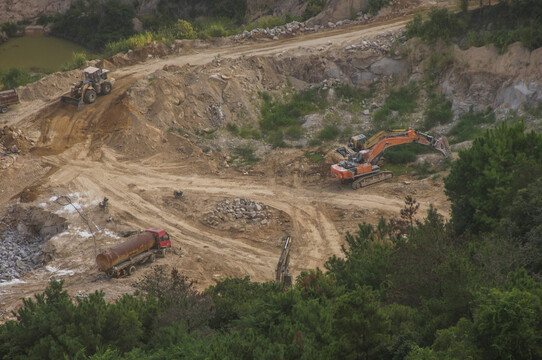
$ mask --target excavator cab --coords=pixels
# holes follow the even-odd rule
[[[348,147],[353,150],[355,151],[359,151],[363,149],[363,146],[367,139],[365,135],[361,134],[351,137],[349,144],[348,142]]]
[[[368,150],[361,150],[354,154],[351,154],[348,159],[349,162],[354,162],[358,164],[362,164],[366,162],[366,155],[368,152]]]

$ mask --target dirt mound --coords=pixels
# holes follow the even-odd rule
[[[19,96],[21,101],[26,102],[41,100],[47,102],[57,98],[70,90],[72,84],[78,80],[81,76],[81,70],[72,70],[74,71],[62,72],[58,72],[47,76],[34,83],[25,86],[18,89]]]
[[[0,152],[17,154],[19,153],[24,154],[28,153],[29,150],[33,144],[33,143],[21,130],[14,127],[4,126],[0,131]]]

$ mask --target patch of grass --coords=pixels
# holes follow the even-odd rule
[[[412,171],[411,167],[408,166],[403,164],[394,164],[386,163],[380,168],[385,171],[390,171],[393,173],[394,177],[397,177],[410,172],[411,171]]]
[[[219,37],[223,37],[238,34],[241,32],[241,28],[238,27],[234,20],[229,18],[223,17],[218,17],[216,18],[198,18],[194,23],[195,28],[197,32],[197,37],[201,39],[207,39]]]
[[[254,29],[267,29],[267,28],[271,29],[278,26],[284,25],[294,20],[295,19],[291,16],[283,15],[285,16],[263,16],[259,18],[254,22],[245,26],[245,30],[250,31]],[[300,18],[296,20],[302,20]]]
[[[329,141],[333,140],[337,138],[341,132],[339,128],[335,125],[333,124],[329,124],[331,125],[327,125],[322,129],[318,132],[317,137],[319,140],[324,141]]]
[[[259,139],[260,137],[260,132],[256,129],[254,129],[250,126],[244,126],[240,129],[240,133],[239,134],[241,138],[248,139]]]
[[[418,180],[423,179],[440,171],[436,168],[432,166],[427,162],[424,162],[420,164],[415,164],[413,167],[413,175],[417,177]]]
[[[260,93],[263,103],[261,107],[261,118],[259,122],[261,130],[267,141],[275,147],[280,147],[285,146],[284,138],[295,139],[299,139],[305,130],[301,127],[303,121],[302,117],[312,112],[325,109],[328,104],[325,91],[318,89],[309,89],[301,92],[295,93],[288,98],[281,100],[275,100],[269,93]]]
[[[476,138],[482,134],[483,130],[481,126],[493,124],[496,120],[493,112],[491,108],[489,108],[484,112],[474,112],[472,109],[468,112],[460,116],[457,123],[447,134],[453,138],[451,143],[458,143]]]
[[[323,163],[325,155],[325,154],[318,152],[314,152],[310,151],[312,152],[305,152],[304,155],[306,157],[313,162],[318,163]]]
[[[419,91],[415,84],[411,84],[405,87],[402,87],[396,90],[392,90],[388,96],[385,103],[381,108],[374,112],[373,116],[377,126],[376,127],[380,129],[390,128],[390,125],[395,121],[391,117],[392,111],[396,111],[400,117],[412,113],[416,108]]]
[[[405,164],[409,163],[414,162],[419,154],[429,153],[432,152],[431,148],[426,146],[414,143],[410,143],[388,148],[385,150],[384,157],[386,163],[395,164]]]
[[[176,133],[182,136],[185,135],[185,130],[181,128],[177,127],[170,127],[168,130],[168,132],[172,133]]]
[[[374,95],[374,91],[373,87],[368,90],[364,90],[357,88],[344,84],[340,84],[334,88],[337,97],[344,101],[346,100],[348,101],[360,103],[364,100],[372,98]]]
[[[239,129],[237,125],[232,123],[228,123],[226,126],[226,129],[233,135],[238,136],[239,134]]]
[[[452,121],[453,115],[451,108],[453,103],[442,95],[432,97],[425,112],[424,117],[424,123],[423,125],[424,129],[428,130],[439,124],[441,125],[449,123]]]
[[[236,147],[233,151],[239,158],[238,163],[240,165],[252,165],[258,162],[260,159],[254,155],[255,148],[250,144],[248,142],[247,144],[243,144]]]
[[[542,116],[542,102],[538,102],[535,106],[533,106],[526,104],[524,106],[524,111],[528,114],[535,118],[541,118]]]

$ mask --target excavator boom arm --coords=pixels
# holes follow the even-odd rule
[[[410,129],[403,132],[399,132],[384,136],[370,148],[365,156],[365,161],[372,164],[376,164],[386,148],[394,146],[409,143],[417,143],[432,147],[441,152],[445,157],[449,156],[451,152],[446,138],[442,137],[436,138],[420,132],[414,129]]]

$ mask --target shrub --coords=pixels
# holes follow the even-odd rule
[[[72,57],[71,61],[62,65],[61,70],[62,71],[67,71],[80,68],[86,64],[88,60],[87,55],[86,53],[82,52],[74,52],[73,54],[72,52]]]
[[[130,36],[134,33],[132,20],[135,16],[135,11],[133,5],[124,1],[114,0],[108,0],[101,2],[92,2],[74,1],[66,12],[62,14],[57,14],[54,19],[53,29],[53,33],[74,41],[79,43],[88,48],[101,50],[105,47],[107,43],[114,42]]]
[[[238,135],[239,133],[239,129],[237,125],[232,123],[228,123],[226,126],[226,128],[230,133],[234,135]]]
[[[246,26],[245,28],[248,32],[254,29],[261,29],[272,28],[283,25],[292,21],[287,21],[286,16],[262,16],[256,21]],[[290,20],[292,19],[287,19]]]
[[[390,0],[369,0],[368,3],[367,11],[372,14],[374,15],[378,13],[380,9],[386,6],[390,3]]]
[[[304,12],[303,16],[303,20],[306,20],[320,13],[323,9],[326,3],[326,0],[309,0]]]
[[[246,143],[248,144],[243,144],[238,146],[234,149],[234,153],[240,157],[241,161],[240,160],[240,165],[251,165],[257,163],[260,159],[254,155],[254,151],[255,151],[254,147],[250,144]]]
[[[408,85],[410,86],[400,88],[396,90],[391,90],[384,105],[373,114],[374,120],[379,122],[377,128],[389,128],[393,120],[389,118],[393,110],[396,111],[400,116],[412,113],[416,107],[418,96],[418,88],[413,84]]]
[[[428,153],[432,152],[431,148],[419,144],[413,143],[409,143],[398,146],[391,147],[385,150],[384,156],[386,163],[397,164],[404,164],[409,163],[415,161],[418,154]]]
[[[250,126],[243,126],[240,130],[239,134],[241,138],[249,139],[247,138],[258,139],[260,136],[260,134],[258,130],[254,129]]]
[[[191,23],[185,20],[181,19],[180,18],[177,22],[176,27],[177,33],[177,37],[181,39],[195,39],[197,36],[197,34],[193,27]]]
[[[428,130],[435,126],[439,124],[446,124],[451,122],[453,116],[451,108],[452,104],[451,101],[447,100],[444,96],[440,95],[432,98],[429,103],[427,108],[425,112],[424,124],[424,128]]]
[[[446,193],[452,204],[452,215],[456,229],[460,233],[468,231],[474,234],[494,231],[505,214],[510,205],[517,196],[518,190],[525,188],[537,178],[542,170],[540,165],[542,160],[542,136],[533,132],[525,133],[525,124],[519,123],[511,127],[502,124],[495,129],[486,131],[481,137],[475,139],[470,149],[460,152],[459,159],[452,164],[451,172],[445,180]]]
[[[304,155],[306,157],[313,162],[318,163],[323,163],[325,156],[325,154],[318,152],[314,152],[310,151],[312,152],[305,152]]]
[[[303,132],[302,123],[302,117],[311,112],[324,109],[327,105],[326,92],[317,88],[295,93],[288,99],[282,101],[274,100],[269,93],[260,93],[263,101],[261,112],[260,126],[263,134],[267,137],[267,141],[273,144],[274,147],[285,145],[284,140],[285,136],[291,139],[299,139]]]
[[[340,84],[334,88],[336,96],[341,99],[359,103],[369,98],[373,97],[374,91],[373,89],[365,90],[353,87],[346,84]]]
[[[472,139],[482,134],[481,126],[495,123],[495,117],[490,107],[484,112],[474,112],[472,109],[468,112],[460,116],[458,121],[452,129],[447,134],[454,137],[452,143],[457,143]]]
[[[542,46],[542,24],[538,23],[533,19],[529,20],[528,24],[524,25],[518,30],[517,35],[519,41],[521,41],[523,46],[531,51],[536,49]]]
[[[407,38],[418,37],[429,43],[434,43],[439,39],[445,42],[450,42],[453,37],[462,35],[467,25],[457,17],[454,12],[449,11],[446,9],[432,9],[427,20],[423,21],[420,14],[416,14],[412,21],[407,24]]]
[[[4,32],[9,36],[7,37],[12,37],[16,35],[18,31],[24,30],[24,26],[18,25],[17,23],[7,22],[0,25],[0,30]]]
[[[330,141],[336,139],[341,132],[339,128],[335,125],[333,124],[329,124],[319,131],[317,138],[322,141]]]
[[[15,88],[21,86],[23,86],[27,84],[38,80],[42,76],[38,74],[33,74],[26,70],[16,68],[12,68],[4,72],[0,71],[0,84],[2,84],[5,89]]]

